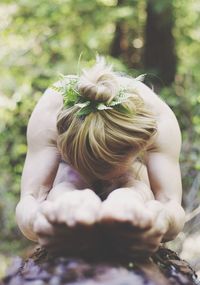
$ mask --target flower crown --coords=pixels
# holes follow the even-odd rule
[[[72,77],[61,75],[61,81],[60,81],[62,86],[54,86],[56,85],[51,86],[51,88],[62,94],[64,101],[64,107],[68,108],[74,106],[80,107],[76,114],[78,116],[86,116],[93,112],[111,109],[115,109],[120,112],[130,115],[132,113],[128,107],[125,107],[122,103],[126,102],[129,97],[131,97],[131,95],[126,88],[123,87],[119,89],[119,91],[112,101],[108,102],[100,102],[92,100],[88,100],[88,98],[83,97],[79,92],[77,87],[78,83],[78,79],[76,76]]]

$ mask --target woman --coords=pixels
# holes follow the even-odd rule
[[[16,209],[16,214],[18,225],[26,237],[47,246],[62,233],[57,230],[56,226],[65,224],[64,229],[69,231],[79,225],[92,227],[97,224],[118,224],[127,223],[131,226],[126,234],[121,230],[117,231],[116,239],[123,237],[123,241],[130,245],[131,250],[139,252],[145,251],[152,252],[158,249],[161,242],[173,239],[182,230],[184,223],[184,211],[181,205],[182,188],[179,161],[179,157],[181,145],[181,135],[177,121],[171,109],[151,90],[138,80],[117,74],[105,62],[103,58],[97,58],[97,62],[92,68],[82,71],[81,77],[73,76],[67,76],[46,91],[39,101],[34,110],[29,121],[27,132],[28,149],[22,177],[21,190],[21,197]]]

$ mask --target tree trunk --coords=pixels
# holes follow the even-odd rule
[[[145,69],[154,72],[158,76],[164,81],[165,85],[170,85],[174,81],[176,70],[176,57],[174,48],[175,44],[174,38],[172,33],[174,22],[173,12],[172,1],[147,0],[147,16],[145,36],[144,62]]]
[[[141,49],[135,48],[133,44],[133,42],[134,38],[138,36],[138,27],[134,24],[134,20],[131,24],[129,19],[125,17],[117,20],[115,26],[115,31],[114,36],[112,42],[110,46],[110,55],[115,58],[121,59],[129,68],[140,68],[142,67],[141,58]],[[117,7],[120,8],[126,6],[128,3],[132,13],[132,18],[134,19],[135,16],[134,11],[137,7],[136,3],[130,1],[118,0],[117,3]]]
[[[74,258],[57,256],[49,254],[45,249],[37,248],[34,254],[27,260],[25,262],[18,258],[14,261],[7,274],[2,281],[1,285],[43,285],[47,284],[52,285],[63,285],[67,284],[82,285],[149,285],[163,285],[171,284],[175,285],[182,284],[199,284],[195,273],[185,261],[179,259],[176,253],[168,249],[161,247],[153,256],[140,260],[132,258],[120,260],[112,257],[110,258],[100,258],[100,254],[97,258]]]

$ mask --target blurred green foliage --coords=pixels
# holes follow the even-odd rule
[[[0,74],[0,163],[0,220],[1,228],[0,237],[2,241],[12,242],[12,247],[15,251],[24,241],[16,226],[14,218],[14,209],[19,198],[20,188],[20,179],[26,152],[26,128],[29,117],[37,101],[48,86],[57,79],[58,73],[69,74],[78,72],[77,68],[78,58],[82,52],[81,64],[94,59],[96,52],[106,56],[116,67],[116,69],[135,75],[144,72],[144,68],[140,70],[129,70],[122,61],[113,58],[109,56],[111,44],[114,36],[116,23],[125,19],[127,26],[131,26],[134,30],[132,42],[136,47],[140,60],[144,41],[145,15],[146,0],[128,0],[119,6],[116,0],[54,0],[50,1],[42,0],[2,0],[0,4],[0,61],[1,65]],[[181,0],[173,0],[175,23],[173,34],[175,38],[178,61],[177,73],[175,81],[169,88],[163,85],[159,93],[172,108],[176,114],[181,127],[183,138],[183,149],[181,159],[183,178],[185,207],[188,207],[188,194],[194,180],[200,169],[200,85],[200,67],[198,61],[200,57],[200,4],[198,0],[185,1]],[[157,1],[155,9],[161,10],[165,8],[167,1]],[[0,250],[8,251],[5,243],[0,246]],[[195,199],[195,202],[190,209],[195,207],[199,199]],[[195,193],[198,197],[198,188]]]

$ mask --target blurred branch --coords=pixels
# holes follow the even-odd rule
[[[200,172],[199,172],[194,179],[191,187],[187,194],[186,196],[185,194],[184,200],[186,204],[186,209],[188,212],[192,211],[198,202],[197,199],[197,195],[200,188]],[[189,213],[188,215],[190,215]]]
[[[190,213],[189,212],[186,216],[186,222],[188,222],[199,214],[200,214],[200,204],[197,208]]]

